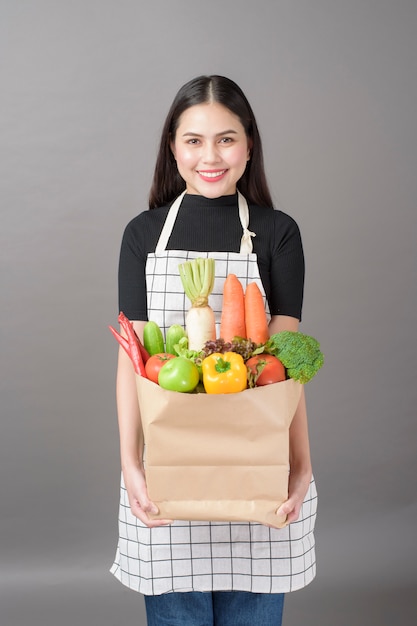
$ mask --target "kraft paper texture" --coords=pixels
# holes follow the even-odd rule
[[[167,391],[145,378],[137,376],[137,388],[146,448],[146,477],[149,496],[158,506],[159,514],[153,517],[183,520],[218,521],[247,521],[258,522],[279,528],[286,525],[285,519],[276,517],[275,511],[288,495],[289,455],[289,427],[299,402],[302,385],[293,379],[232,394],[189,394]]]

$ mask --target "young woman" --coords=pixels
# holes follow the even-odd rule
[[[264,171],[261,141],[253,112],[243,92],[232,80],[219,76],[201,76],[183,85],[175,98],[164,125],[149,202],[149,210],[138,215],[127,225],[122,242],[119,270],[119,307],[133,323],[140,337],[147,319],[155,320],[164,330],[172,323],[184,324],[184,299],[170,289],[169,274],[194,253],[203,252],[218,260],[225,257],[244,286],[255,277],[261,278],[270,318],[270,333],[297,329],[301,318],[304,276],[304,258],[299,230],[293,219],[273,207]],[[118,549],[112,572],[123,584],[145,595],[148,626],[228,625],[239,626],[277,626],[281,624],[284,593],[306,586],[315,577],[314,530],[317,498],[311,467],[305,400],[303,395],[290,427],[290,456],[289,497],[276,513],[286,514],[289,525],[279,530],[255,523],[185,522],[170,520],[151,521],[147,513],[157,511],[147,494],[143,457],[143,436],[132,365],[124,350],[119,350],[117,396],[122,472]]]

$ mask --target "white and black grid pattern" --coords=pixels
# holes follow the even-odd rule
[[[315,576],[315,553],[314,530],[317,507],[317,493],[313,478],[301,510],[299,520],[282,529],[270,528],[261,524],[249,522],[193,522],[175,521],[171,526],[149,529],[132,515],[122,477],[119,517],[119,542],[114,563],[110,571],[127,587],[147,595],[155,595],[171,592],[230,590],[264,593],[283,593],[297,590],[309,584]],[[148,307],[149,318],[157,322],[164,331],[173,323],[185,325],[185,313],[190,304],[184,293],[178,271],[178,264],[192,258],[211,256],[216,262],[216,279],[214,289],[209,302],[215,313],[217,325],[220,321],[223,283],[228,273],[235,273],[245,288],[248,282],[256,282],[264,295],[255,254],[243,255],[236,253],[210,253],[169,251],[156,255],[149,255],[146,271],[147,275]]]
[[[264,593],[277,593],[294,591],[307,585],[315,577],[314,527],[317,505],[317,496],[313,480],[301,511],[300,520],[282,529],[273,529],[257,523],[222,522],[192,522],[176,521],[171,526],[149,529],[131,514],[126,491],[122,482],[119,522],[119,543],[115,562],[111,571],[127,587],[147,595],[155,595],[171,592],[226,590],[234,590]]]

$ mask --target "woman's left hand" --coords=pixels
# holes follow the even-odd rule
[[[288,498],[276,511],[277,516],[282,516],[286,517],[288,523],[294,522],[298,519],[302,505],[310,484],[312,475],[311,471],[307,472],[305,471],[301,473],[294,470],[295,471],[290,471],[289,482],[289,493]]]

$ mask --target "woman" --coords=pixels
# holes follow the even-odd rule
[[[189,255],[189,251],[209,253],[216,260],[216,253],[224,253],[244,286],[255,277],[260,277],[270,315],[270,334],[285,330],[297,330],[301,316],[304,276],[304,260],[299,230],[293,219],[273,207],[264,172],[261,141],[253,112],[243,92],[232,80],[219,76],[202,76],[190,81],[181,88],[173,102],[164,126],[150,195],[149,209],[127,224],[122,243],[119,270],[119,308],[133,321],[137,334],[141,337],[146,320],[153,319],[165,330],[172,323],[184,323],[184,300],[170,290],[169,276]],[[276,513],[286,515],[289,525],[280,530],[254,523],[184,522],[168,520],[151,520],[147,514],[158,509],[148,498],[143,462],[143,438],[133,370],[129,357],[120,349],[117,380],[117,399],[121,450],[122,478],[118,549],[112,572],[123,584],[144,594],[149,625],[281,625],[284,593],[306,586],[315,576],[314,539],[313,535],[317,499],[311,468],[305,400],[303,395],[290,428],[289,498]]]

